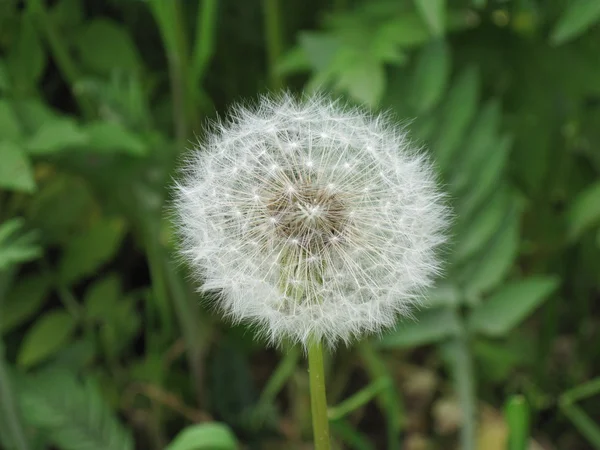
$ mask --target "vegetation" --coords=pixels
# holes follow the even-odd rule
[[[600,2],[593,0],[111,0],[3,0],[0,4],[0,418],[0,449],[205,450],[311,448],[311,422],[306,363],[297,347],[266,348],[249,327],[225,322],[196,291],[186,268],[174,258],[173,228],[167,213],[174,171],[207,122],[234,102],[254,100],[259,93],[286,88],[294,92],[319,88],[350,102],[393,113],[430,152],[451,199],[455,217],[445,276],[429,294],[430,305],[388,332],[328,355],[325,362],[331,430],[336,449],[600,449],[600,308]]]

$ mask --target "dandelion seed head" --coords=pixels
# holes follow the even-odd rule
[[[181,252],[195,270],[202,283],[202,289],[219,293],[217,304],[224,313],[235,321],[249,321],[274,343],[286,338],[306,345],[309,339],[317,339],[332,345],[392,326],[400,315],[409,315],[440,270],[439,247],[445,240],[448,213],[428,160],[421,151],[412,147],[404,132],[384,116],[375,116],[317,95],[297,100],[288,94],[275,98],[262,98],[256,107],[236,107],[228,120],[217,123],[187,161],[176,190],[176,220],[181,238]]]

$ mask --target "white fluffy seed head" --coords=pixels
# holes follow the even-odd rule
[[[312,96],[297,100],[288,94],[275,98],[263,97],[255,108],[237,107],[226,122],[217,123],[186,164],[176,191],[175,213],[181,240],[181,251],[202,280],[204,290],[218,292],[218,304],[221,310],[235,321],[250,321],[275,344],[286,338],[305,344],[313,338],[332,346],[369,332],[377,332],[394,324],[399,315],[408,315],[439,271],[438,247],[444,242],[448,213],[426,157],[411,146],[404,132],[382,116],[373,116],[359,109],[348,108],[323,96]]]

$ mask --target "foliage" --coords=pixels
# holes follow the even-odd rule
[[[429,149],[454,210],[454,230],[444,277],[429,294],[429,305],[388,332],[329,356],[328,390],[333,436],[341,448],[409,448],[423,441],[433,449],[451,448],[458,439],[461,449],[526,448],[532,439],[542,448],[600,448],[600,411],[598,407],[600,354],[593,344],[600,336],[598,301],[600,290],[600,58],[600,6],[589,0],[314,0],[185,1],[7,0],[0,2],[0,443],[2,449],[110,449],[299,448],[311,437],[306,371],[297,349],[266,349],[247,327],[223,322],[194,290],[184,267],[172,259],[173,239],[168,213],[169,192],[178,162],[206,121],[230,104],[282,86],[294,91],[322,89],[352,102],[387,111],[405,124],[413,139]]]

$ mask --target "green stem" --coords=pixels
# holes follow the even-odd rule
[[[209,336],[212,331],[211,326],[207,318],[203,318],[198,303],[194,301],[189,294],[183,279],[168,260],[165,254],[165,268],[168,282],[172,296],[173,306],[178,319],[186,346],[186,353],[193,385],[196,392],[197,405],[202,405],[203,402],[202,391],[204,368],[203,362],[204,358],[204,354],[209,341]]]
[[[300,353],[299,349],[296,346],[292,346],[284,356],[267,382],[263,390],[257,403],[257,408],[261,409],[274,402],[277,395],[282,389],[289,378],[293,373],[296,368]]]
[[[202,79],[209,61],[214,51],[214,47],[216,24],[217,0],[203,0],[198,12],[196,27],[196,32],[192,57],[192,79],[194,83],[199,83]]]
[[[281,25],[281,17],[279,0],[263,0],[263,7],[265,24],[266,38],[267,54],[269,66],[269,71],[272,89],[279,89],[283,88],[284,84],[282,77],[276,72],[276,64],[280,59],[283,49]]]
[[[477,427],[476,422],[477,410],[476,387],[474,369],[468,336],[466,332],[466,326],[462,325],[460,334],[447,344],[445,348],[452,371],[456,385],[456,389],[461,407],[463,420],[460,437],[462,450],[476,450],[476,431]],[[462,323],[462,319],[456,311],[458,321]]]
[[[174,128],[179,150],[184,149],[187,139],[190,125],[192,122],[193,106],[186,96],[186,92],[191,84],[188,74],[188,48],[181,15],[181,6],[178,0],[165,1],[161,0],[151,0],[150,6],[160,31],[167,57],[169,68],[169,74],[172,96]]]
[[[43,33],[52,53],[53,58],[61,74],[68,83],[74,97],[85,116],[89,117],[93,116],[93,107],[89,101],[77,92],[76,84],[80,80],[81,75],[69,52],[67,45],[58,32],[55,27],[52,19],[45,9],[44,3],[40,0],[30,0],[29,7],[38,27]]]
[[[322,343],[318,342],[312,342],[308,348],[309,373],[311,402],[312,418],[315,450],[330,450],[329,425],[326,396]]]

